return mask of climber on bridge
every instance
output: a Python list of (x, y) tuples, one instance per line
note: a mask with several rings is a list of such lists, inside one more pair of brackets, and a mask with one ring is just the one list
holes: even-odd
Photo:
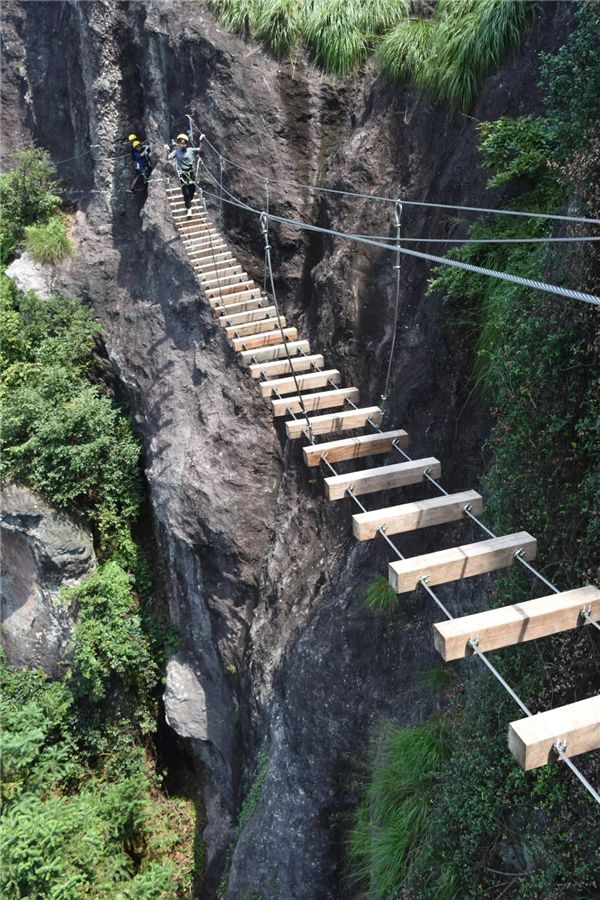
[(146, 142), (141, 141), (133, 134), (129, 134), (128, 139), (131, 143), (135, 174), (134, 178), (127, 192), (134, 192), (140, 179), (142, 179), (142, 187), (145, 187), (150, 177), (152, 171), (152, 167), (150, 163), (150, 145)]
[(175, 164), (181, 185), (185, 205), (188, 217), (192, 215), (191, 207), (196, 188), (194, 177), (195, 154), (199, 154), (202, 150), (202, 142), (205, 134), (201, 134), (199, 140), (201, 144), (197, 147), (190, 147), (188, 135), (181, 133), (172, 143), (173, 149), (165, 143), (165, 148), (168, 152), (167, 159), (175, 159)]

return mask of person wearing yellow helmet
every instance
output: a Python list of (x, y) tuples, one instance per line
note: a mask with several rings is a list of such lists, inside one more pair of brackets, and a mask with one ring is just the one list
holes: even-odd
[(144, 187), (149, 179), (152, 169), (150, 162), (150, 147), (148, 143), (143, 143), (132, 134), (128, 138), (131, 142), (135, 175), (128, 192), (134, 192), (139, 180), (142, 179)]
[(168, 145), (164, 145), (168, 153), (167, 160), (174, 159), (177, 173), (181, 184), (184, 201), (188, 218), (192, 215), (191, 207), (196, 188), (194, 177), (194, 171), (196, 155), (202, 151), (203, 133), (200, 137), (199, 147), (190, 147), (190, 142), (187, 134), (180, 133), (172, 143), (172, 148)]

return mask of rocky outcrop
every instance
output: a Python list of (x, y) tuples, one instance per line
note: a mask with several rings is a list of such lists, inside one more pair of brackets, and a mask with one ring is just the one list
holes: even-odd
[(74, 622), (75, 611), (67, 604), (57, 600), (61, 588), (73, 587), (95, 567), (95, 558), (91, 535), (71, 518), (55, 510), (28, 489), (10, 483), (1, 492), (0, 524), (2, 543), (2, 642), (9, 661), (16, 665), (28, 665), (43, 669), (48, 675), (55, 676), (60, 672), (63, 653), (68, 644)]
[[(315, 71), (302, 59), (282, 65), (217, 26), (204, 5), (182, 2), (6, 3), (12, 58), (21, 60), (3, 88), (12, 105), (3, 112), (61, 159), (76, 158), (60, 169), (79, 205), (75, 232), (79, 250), (66, 287), (92, 304), (102, 322), (108, 352), (142, 436), (157, 538), (166, 569), (171, 616), (182, 636), (180, 651), (168, 668), (166, 701), (168, 718), (206, 765), (210, 885), (214, 884), (230, 812), (241, 802), (243, 773), (263, 751), (270, 759), (259, 806), (240, 835), (232, 860), (229, 898), (322, 898), (352, 895), (342, 879), (344, 813), (354, 802), (351, 776), (368, 742), (371, 726), (385, 715), (407, 723), (426, 715), (436, 703), (420, 675), (434, 659), (429, 626), (433, 613), (419, 598), (411, 598), (392, 622), (376, 621), (361, 608), (365, 584), (387, 564), (381, 546), (357, 546), (351, 538), (347, 505), (325, 504), (318, 478), (306, 473), (298, 449), (286, 441), (207, 310), (168, 216), (164, 189), (171, 171), (159, 163), (146, 198), (124, 194), (130, 174), (122, 140), (131, 129), (144, 131), (155, 147), (184, 126), (189, 111), (215, 145), (241, 166), (270, 175), (271, 211), (358, 233), (388, 234), (393, 206), (318, 194), (289, 183), (323, 181), (334, 188), (475, 205), (484, 199), (486, 176), (478, 165), (476, 121), (536, 108), (535, 50), (555, 48), (564, 35), (564, 4), (544, 4), (519, 56), (488, 81), (472, 118), (456, 115), (405, 87), (393, 88), (371, 68), (342, 84)], [(380, 398), (390, 343), (395, 273), (388, 257), (333, 240), (273, 226), (271, 236), (279, 296), (288, 316), (367, 401)], [(480, 450), (489, 422), (471, 393), (461, 331), (449, 323), (438, 300), (424, 296), (429, 271), (420, 260), (402, 262), (401, 320), (387, 421), (410, 431), (413, 453), (439, 456), (447, 490), (475, 487), (483, 464)], [(261, 278), (263, 249), (256, 219), (225, 204), (224, 227), (245, 270)], [(404, 235), (462, 236), (466, 225), (451, 213), (404, 206)], [(225, 188), (257, 207), (264, 203), (264, 179), (225, 163)], [(467, 584), (447, 591), (452, 608), (468, 610), (481, 586)], [(407, 554), (433, 548), (431, 535), (419, 534), (401, 543)], [(435, 547), (469, 539), (468, 531), (437, 530)], [(209, 151), (205, 161), (215, 171), (219, 163)], [(65, 55), (55, 54), (58, 33)]]

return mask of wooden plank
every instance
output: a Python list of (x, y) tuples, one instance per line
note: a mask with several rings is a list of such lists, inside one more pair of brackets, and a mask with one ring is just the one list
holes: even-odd
[(287, 355), (294, 356), (300, 353), (310, 353), (310, 347), (308, 339), (307, 340), (291, 341), (284, 344), (280, 343), (269, 347), (259, 348), (255, 350), (242, 351), (240, 354), (243, 362), (249, 364), (254, 361), (258, 362), (275, 360), (287, 357)]
[(249, 368), (250, 376), (256, 379), (272, 375), (280, 375), (287, 374), (292, 371), (297, 372), (305, 372), (312, 368), (313, 364), (319, 367), (324, 366), (324, 357), (320, 354), (314, 354), (305, 357), (301, 356), (288, 361), (284, 360), (252, 365)]
[(215, 282), (219, 279), (225, 279), (232, 275), (240, 275), (242, 272), (242, 268), (235, 259), (227, 260), (227, 265), (221, 269), (209, 271), (197, 271), (199, 280), (205, 285), (211, 282)]
[(335, 369), (331, 369), (300, 376), (295, 379), (292, 377), (288, 377), (261, 382), (261, 388), (262, 396), (268, 398), (276, 391), (280, 394), (286, 394), (293, 393), (297, 390), (301, 391), (324, 386), (331, 382), (337, 385), (341, 383), (341, 375), (339, 371)]
[(484, 652), (524, 642), (586, 625), (587, 621), (581, 615), (581, 609), (589, 607), (592, 619), (600, 620), (600, 590), (592, 585), (534, 599), (517, 604), (490, 610), (434, 624), (434, 643), (436, 649), (446, 661), (462, 658), (471, 655), (473, 651), (468, 641), (476, 635), (479, 647)]
[(286, 325), (286, 321), (285, 317), (276, 318), (276, 317), (269, 316), (259, 321), (254, 320), (243, 324), (224, 327), (227, 337), (233, 338), (256, 335), (264, 333), (268, 333), (280, 326), (285, 329)]
[[(245, 290), (235, 294), (231, 294), (222, 299), (218, 297), (209, 299), (210, 306), (215, 310), (224, 310), (226, 314), (229, 308), (245, 300), (259, 297), (263, 300), (267, 299), (261, 296), (261, 288), (255, 287), (250, 290)], [(217, 313), (218, 316), (224, 313)]]
[(361, 541), (375, 539), (381, 526), (385, 528), (385, 533), (389, 535), (415, 530), (465, 518), (464, 507), (470, 505), (474, 514), (480, 515), (483, 505), (481, 496), (473, 490), (449, 495), (444, 495), (430, 499), (375, 510), (352, 516), (354, 537)]
[(224, 314), (218, 320), (222, 327), (234, 327), (240, 324), (246, 323), (250, 324), (263, 320), (272, 320), (276, 313), (276, 306), (263, 306), (263, 307), (246, 312), (239, 313), (231, 315)]
[(417, 589), (421, 577), (427, 577), (427, 583), (432, 586), (489, 572), (513, 565), (516, 551), (523, 550), (523, 555), (526, 560), (536, 559), (537, 541), (528, 532), (519, 532), (500, 537), (444, 550), (390, 563), (389, 568), (389, 582), (398, 594)]
[(339, 461), (352, 459), (379, 454), (385, 454), (392, 450), (393, 443), (397, 442), (401, 448), (408, 446), (408, 434), (403, 430), (387, 431), (342, 439), (313, 446), (305, 446), (303, 450), (304, 460), (307, 466), (318, 466), (324, 453), (327, 453), (327, 459), (332, 463)]
[(557, 759), (553, 748), (557, 741), (566, 742), (563, 752), (568, 758), (587, 752), (600, 749), (600, 694), (592, 697), (509, 723), (508, 745), (511, 752), (521, 766), (527, 771), (547, 764)]
[(406, 462), (372, 468), (341, 475), (324, 478), (326, 495), (329, 500), (335, 500), (342, 499), (347, 496), (347, 489), (351, 486), (354, 494), (361, 495), (422, 482), (427, 470), (435, 479), (441, 475), (441, 465), (437, 459), (431, 457)]
[(194, 266), (202, 260), (208, 261), (219, 253), (223, 253), (229, 249), (227, 244), (224, 241), (215, 245), (211, 248), (207, 248), (200, 251), (195, 254), (193, 259), (191, 259), (192, 265)]
[[(251, 350), (257, 348), (270, 346), (281, 342), (282, 338), (282, 333), (280, 329), (276, 329), (271, 331), (263, 333), (253, 333), (246, 336), (239, 337), (231, 339), (233, 346), (236, 351), (240, 351), (244, 349)], [(292, 327), (282, 329), (284, 338), (290, 341), (296, 341), (298, 337), (298, 333), (297, 328)]]
[(369, 418), (377, 425), (381, 420), (382, 412), (379, 407), (374, 406), (359, 409), (312, 417), (300, 419), (286, 422), (286, 429), (287, 437), (291, 439), (299, 438), (308, 428), (309, 421), (313, 434), (332, 433), (359, 428), (364, 426)]
[[(321, 409), (329, 409), (344, 406), (346, 400), (359, 401), (359, 390), (353, 386), (348, 388), (334, 389), (326, 391), (303, 394), (302, 401), (305, 410), (309, 412)], [(283, 416), (292, 412), (303, 412), (302, 406), (299, 395), (293, 395), (286, 398), (271, 400), (274, 417)]]
[(236, 296), (248, 298), (225, 306), (218, 306), (214, 307), (214, 311), (217, 316), (227, 315), (229, 313), (237, 313), (260, 308), (265, 299), (260, 296), (260, 290), (256, 289), (255, 291), (247, 292)]
[(253, 280), (247, 280), (245, 281), (241, 281), (237, 284), (232, 285), (221, 288), (211, 288), (206, 290), (206, 294), (211, 298), (217, 298), (238, 291), (258, 288)]
[(204, 289), (214, 285), (226, 287), (232, 284), (237, 284), (241, 281), (247, 279), (247, 273), (242, 271), (241, 266), (236, 265), (219, 275), (213, 278), (208, 278), (203, 274), (199, 274), (199, 279)]
[(199, 263), (193, 262), (193, 267), (196, 272), (204, 272), (214, 270), (215, 266), (218, 269), (226, 268), (233, 260), (233, 256), (230, 250), (221, 253), (212, 255), (211, 258), (205, 260)]

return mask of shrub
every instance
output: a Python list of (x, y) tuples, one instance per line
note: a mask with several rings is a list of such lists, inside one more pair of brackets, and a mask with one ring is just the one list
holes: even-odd
[(0, 471), (3, 479), (13, 478), (39, 492), (57, 507), (81, 512), (95, 528), (102, 555), (118, 552), (125, 563), (134, 550), (129, 537), (129, 523), (136, 518), (140, 501), (139, 444), (133, 435), (130, 424), (121, 411), (99, 386), (92, 385), (86, 377), (93, 364), (92, 350), (97, 329), (89, 312), (75, 300), (59, 297), (48, 301), (7, 288), (4, 280), (2, 315), (9, 327), (9, 337), (4, 352), (5, 371), (0, 386), (0, 397), (3, 409), (2, 436), (3, 453)]
[(25, 246), (35, 260), (42, 263), (50, 263), (55, 264), (73, 252), (73, 245), (68, 237), (65, 223), (59, 216), (53, 216), (46, 224), (32, 225), (26, 228)]
[(137, 597), (133, 594), (133, 579), (115, 562), (108, 562), (87, 578), (76, 588), (64, 593), (64, 601), (77, 603), (78, 621), (75, 628), (71, 660), (78, 693), (91, 705), (105, 702), (114, 703), (117, 698), (125, 698), (129, 706), (128, 712), (143, 732), (151, 731), (154, 725), (152, 695), (159, 679), (159, 671), (153, 656), (153, 649), (142, 625)]
[(9, 261), (23, 237), (25, 227), (38, 222), (45, 222), (57, 212), (62, 202), (58, 192), (60, 187), (56, 179), (56, 171), (47, 152), (39, 148), (35, 148), (17, 153), (15, 167), (7, 173), (0, 175), (0, 204), (2, 211), (0, 230), (0, 264), (4, 265)]

